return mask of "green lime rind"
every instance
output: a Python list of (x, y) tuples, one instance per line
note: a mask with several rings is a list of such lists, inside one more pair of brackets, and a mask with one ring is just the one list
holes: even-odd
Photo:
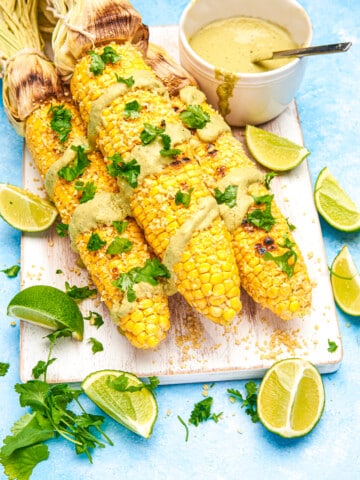
[(356, 232), (360, 230), (360, 211), (355, 203), (339, 184), (337, 180), (331, 173), (326, 166), (320, 172), (315, 183), (314, 194), (314, 199), (317, 210), (324, 220), (335, 229), (345, 232)]
[(334, 298), (337, 305), (344, 313), (353, 317), (360, 317), (360, 277), (355, 264), (347, 246), (345, 244), (332, 262), (330, 277)]
[(129, 385), (138, 386), (144, 385), (142, 381), (135, 375), (130, 373), (116, 370), (102, 370), (90, 373), (83, 381), (81, 386), (86, 394), (99, 408), (116, 421), (126, 428), (147, 439), (151, 436), (158, 413), (158, 407), (156, 399), (151, 391), (145, 388), (135, 392), (120, 392), (112, 388), (108, 384), (108, 380), (112, 380), (122, 375), (126, 376)]
[(83, 316), (78, 306), (73, 299), (69, 297), (66, 293), (52, 286), (36, 285), (24, 289), (14, 296), (7, 306), (7, 315), (53, 330), (68, 328), (73, 332), (73, 337), (78, 340), (82, 340), (84, 331), (84, 321)]
[(309, 361), (298, 358), (289, 358), (274, 363), (267, 371), (260, 385), (257, 401), (257, 411), (261, 422), (266, 429), (284, 438), (296, 438), (305, 436), (315, 428), (322, 416), (325, 405), (325, 392), (323, 382), (320, 374), (316, 367)]
[(269, 169), (276, 172), (283, 172), (291, 170), (300, 165), (311, 152), (306, 147), (297, 144), (284, 137), (282, 137), (276, 134), (248, 124), (245, 129), (245, 137), (248, 149), (257, 162)]

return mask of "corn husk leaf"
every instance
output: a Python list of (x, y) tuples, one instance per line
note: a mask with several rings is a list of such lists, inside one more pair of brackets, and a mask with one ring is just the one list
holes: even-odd
[(58, 22), (53, 32), (52, 41), (52, 47), (54, 54), (54, 61), (60, 74), (65, 81), (69, 80), (76, 64), (79, 59), (95, 46), (104, 45), (113, 41), (120, 43), (129, 42), (135, 44), (144, 55), (148, 45), (149, 31), (147, 26), (143, 24), (140, 15), (127, 0), (50, 0), (53, 7), (54, 16), (58, 17)]
[(26, 119), (37, 107), (40, 103), (52, 96), (61, 95), (62, 89), (53, 66), (42, 54), (43, 44), (37, 26), (37, 0), (2, 0), (0, 6), (0, 48), (2, 64), (3, 90), (2, 94), (4, 107), (8, 119), (18, 134), (24, 136)]
[(178, 95), (180, 90), (185, 87), (190, 85), (197, 86), (196, 80), (169, 55), (164, 49), (157, 45), (150, 43), (147, 52), (145, 59), (146, 63), (150, 66), (169, 91), (170, 96), (174, 96)]

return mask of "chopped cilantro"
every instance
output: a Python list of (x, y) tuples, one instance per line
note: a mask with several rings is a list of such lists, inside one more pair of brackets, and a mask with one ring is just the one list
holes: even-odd
[(125, 107), (123, 111), (124, 115), (126, 119), (131, 119), (139, 117), (139, 114), (141, 107), (137, 100), (135, 100), (125, 104)]
[(114, 255), (123, 253), (128, 252), (132, 249), (133, 245), (133, 243), (129, 240), (125, 238), (120, 237), (116, 236), (109, 246), (106, 251), (107, 254)]
[(257, 397), (258, 387), (256, 383), (252, 381), (245, 383), (246, 394), (246, 398), (241, 394), (239, 390), (232, 389), (228, 389), (227, 392), (240, 401), (242, 404), (241, 408), (245, 408), (245, 413), (249, 415), (253, 423), (255, 423), (259, 421), (257, 410)]
[(56, 228), (56, 231), (59, 237), (66, 237), (68, 234), (69, 229), (69, 225), (67, 224), (62, 223), (58, 223), (55, 228)]
[(179, 190), (176, 192), (175, 199), (175, 204), (177, 205), (181, 205), (181, 204), (187, 207), (190, 205), (191, 197), (191, 195), (194, 189), (192, 188), (185, 192), (183, 192)]
[(81, 287), (74, 286), (70, 286), (68, 282), (65, 282), (65, 290), (67, 294), (68, 295), (75, 300), (83, 300), (87, 298), (93, 297), (97, 293), (96, 289), (91, 289), (87, 286)]
[(0, 376), (5, 376), (7, 373), (10, 365), (8, 364), (10, 363), (6, 363), (0, 362)]
[(98, 233), (91, 233), (91, 235), (88, 241), (87, 245), (87, 249), (90, 251), (96, 251), (103, 247), (105, 244), (106, 246), (106, 241), (102, 240)]
[(2, 272), (9, 278), (15, 278), (18, 274), (20, 270), (20, 266), (18, 265), (14, 265), (10, 267), (2, 270), (0, 270), (0, 272)]
[(217, 414), (211, 413), (211, 409), (213, 401), (213, 397), (208, 397), (195, 404), (188, 421), (195, 426), (198, 426), (200, 423), (210, 419), (212, 419), (217, 423), (222, 413)]
[(164, 157), (173, 157), (180, 154), (182, 150), (174, 148), (171, 148), (171, 141), (170, 136), (164, 133), (160, 134), (161, 139), (164, 147), (160, 151), (160, 155)]
[(79, 201), (81, 205), (82, 204), (85, 203), (90, 200), (94, 198), (96, 191), (97, 188), (94, 182), (89, 182), (85, 183), (81, 181), (77, 181), (75, 184), (75, 189), (81, 192), (82, 192), (82, 194)]
[(54, 273), (59, 274), (63, 274), (63, 271), (60, 269), (56, 269), (56, 272)]
[(136, 160), (137, 159), (133, 159), (128, 162), (124, 161), (121, 155), (116, 153), (115, 155), (109, 158), (113, 162), (107, 166), (107, 170), (109, 174), (113, 177), (119, 177), (124, 178), (127, 182), (132, 188), (136, 188), (138, 184), (137, 180), (140, 173), (140, 166)]
[(86, 168), (86, 167), (90, 165), (90, 162), (83, 146), (76, 146), (72, 145), (71, 149), (76, 152), (76, 156), (74, 160), (67, 165), (61, 168), (58, 172), (58, 176), (65, 180), (70, 182), (82, 175)]
[(135, 83), (135, 81), (133, 77), (131, 76), (127, 78), (122, 77), (115, 73), (116, 78), (118, 83), (123, 83), (128, 87), (132, 87)]
[(140, 137), (142, 144), (143, 145), (147, 145), (153, 142), (158, 136), (159, 135), (164, 133), (165, 131), (165, 127), (160, 127), (152, 126), (151, 124), (145, 123), (144, 126), (144, 130), (140, 133)]
[(113, 282), (114, 285), (122, 291), (127, 294), (127, 300), (133, 303), (136, 299), (136, 295), (134, 289), (134, 285), (143, 282), (149, 283), (149, 284), (154, 286), (158, 285), (158, 278), (170, 278), (170, 273), (166, 266), (161, 263), (157, 258), (152, 259), (147, 259), (145, 263), (144, 267), (134, 267), (126, 273), (121, 273), (118, 279)]
[(72, 127), (71, 123), (72, 115), (71, 111), (68, 109), (66, 109), (64, 105), (58, 105), (56, 106), (51, 106), (48, 113), (52, 114), (51, 115), (50, 125), (53, 131), (57, 133), (60, 142), (62, 143), (66, 142), (71, 131)]
[(127, 221), (113, 221), (112, 225), (113, 225), (117, 232), (120, 234), (124, 233), (127, 227), (128, 223)]
[(331, 353), (335, 352), (337, 350), (338, 346), (336, 343), (337, 342), (331, 341), (329, 338), (328, 341), (328, 348), (327, 350)]
[(89, 68), (92, 73), (96, 76), (102, 74), (107, 63), (108, 64), (113, 64), (119, 61), (121, 57), (116, 52), (111, 46), (107, 46), (103, 48), (103, 53), (100, 55), (93, 51), (89, 51), (89, 55), (91, 58), (91, 63)]
[(278, 174), (274, 172), (269, 172), (265, 174), (264, 182), (267, 189), (269, 190), (270, 188), (270, 184), (274, 177), (275, 178)]
[(178, 415), (177, 417), (181, 424), (184, 426), (185, 430), (185, 440), (187, 443), (189, 436), (189, 430), (188, 426), (182, 418)]
[(277, 244), (284, 248), (290, 249), (283, 254), (278, 256), (274, 256), (268, 251), (264, 253), (263, 258), (266, 260), (271, 260), (275, 262), (280, 268), (280, 269), (290, 277), (293, 275), (294, 271), (295, 264), (297, 260), (297, 253), (292, 248), (295, 244), (286, 236), (283, 244)]
[(99, 352), (104, 350), (104, 348), (101, 342), (92, 337), (90, 337), (88, 341), (92, 346), (92, 350), (93, 354), (95, 354)]
[(208, 113), (204, 111), (200, 105), (189, 105), (186, 110), (182, 111), (180, 114), (180, 118), (184, 124), (186, 126), (190, 128), (196, 129), (200, 129), (204, 128), (206, 124), (210, 121), (210, 117)]
[(296, 230), (296, 226), (290, 222), (288, 218), (286, 218), (286, 221), (290, 231), (292, 231)]
[(97, 329), (101, 327), (104, 323), (104, 321), (102, 317), (99, 313), (93, 311), (89, 311), (89, 312), (88, 316), (84, 316), (84, 320), (85, 320), (89, 321), (90, 325), (92, 325), (96, 327)]
[(271, 212), (271, 203), (273, 199), (274, 195), (265, 195), (261, 196), (253, 196), (254, 201), (256, 205), (262, 204), (266, 207), (263, 209), (258, 208), (253, 210), (247, 214), (247, 220), (256, 227), (264, 229), (267, 232), (269, 232), (276, 222)]
[(219, 189), (215, 188), (214, 192), (215, 196), (215, 199), (218, 204), (225, 204), (230, 208), (232, 208), (236, 206), (238, 187), (237, 185), (228, 185), (222, 193)]

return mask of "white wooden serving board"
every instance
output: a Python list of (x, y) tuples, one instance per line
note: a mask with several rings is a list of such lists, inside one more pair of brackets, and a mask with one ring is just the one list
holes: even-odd
[[(314, 206), (312, 186), (306, 161), (290, 173), (274, 178), (272, 185), (276, 200), (283, 213), (296, 228), (294, 235), (303, 253), (314, 286), (312, 312), (305, 318), (284, 322), (271, 313), (255, 304), (246, 294), (242, 293), (243, 311), (226, 330), (212, 323), (191, 310), (179, 294), (170, 298), (171, 314), (171, 329), (165, 341), (155, 351), (143, 351), (135, 349), (117, 331), (110, 319), (107, 309), (97, 301), (87, 300), (81, 303), (80, 307), (85, 317), (90, 310), (99, 312), (106, 323), (98, 329), (85, 321), (85, 333), (83, 343), (61, 338), (56, 345), (52, 355), (57, 358), (48, 371), (48, 382), (79, 382), (90, 372), (102, 369), (118, 369), (133, 372), (141, 377), (158, 376), (162, 384), (169, 384), (252, 378), (261, 377), (274, 361), (291, 356), (306, 358), (315, 364), (322, 373), (334, 372), (342, 360), (342, 346), (318, 216)], [(71, 251), (68, 239), (61, 239), (53, 229), (41, 235), (22, 235), (22, 287), (38, 284), (52, 285), (64, 290), (65, 281), (78, 286), (87, 285), (89, 280), (86, 272), (77, 267), (77, 256)], [(47, 358), (49, 343), (45, 337), (49, 331), (21, 321), (20, 350), (20, 373), (23, 381), (31, 379), (32, 369), (39, 360)], [(263, 127), (301, 144), (303, 139), (295, 102), (293, 102), (283, 114)], [(177, 26), (151, 28), (151, 41), (164, 47), (177, 60)], [(36, 193), (43, 192), (42, 182), (33, 165), (29, 154), (25, 148), (23, 186)], [(91, 349), (90, 336), (103, 343), (104, 351), (94, 354)], [(339, 347), (334, 353), (328, 352), (328, 339), (336, 342)], [(243, 130), (235, 129), (233, 133), (242, 140)]]

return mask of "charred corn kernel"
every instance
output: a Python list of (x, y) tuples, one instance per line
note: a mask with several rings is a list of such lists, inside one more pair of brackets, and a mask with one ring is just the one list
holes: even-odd
[[(299, 316), (303, 316), (309, 312), (311, 305), (312, 290), (304, 259), (281, 212), (273, 201), (271, 207), (276, 223), (269, 233), (274, 250), (268, 249), (272, 254), (278, 256), (285, 253), (287, 249), (280, 247), (284, 242), (284, 235), (288, 238), (296, 255), (296, 264), (291, 256), (287, 265), (294, 267), (293, 272), (290, 276), (273, 261), (264, 259), (264, 254), (269, 246), (265, 244), (263, 249), (258, 247), (267, 235), (265, 231), (248, 223), (244, 222), (232, 231), (232, 240), (242, 285), (252, 298), (263, 306), (268, 308), (285, 320)], [(191, 144), (202, 171), (205, 182), (210, 190), (214, 191), (219, 181), (236, 169), (255, 169), (254, 165), (245, 152), (240, 142), (228, 131), (221, 132), (214, 141), (208, 143), (201, 140), (201, 135), (194, 131)], [(248, 188), (248, 193), (259, 196), (269, 194), (264, 185), (259, 182)], [(173, 108), (180, 113), (188, 107), (181, 97), (181, 93), (172, 97)], [(200, 107), (211, 116), (218, 115), (211, 106), (203, 102)]]
[[(74, 104), (67, 99), (59, 99), (49, 104), (42, 104), (28, 119), (26, 125), (26, 139), (29, 150), (37, 167), (44, 178), (53, 163), (61, 158), (67, 148), (71, 146), (73, 141), (86, 135), (80, 115)], [(110, 255), (105, 253), (105, 248), (95, 252), (88, 249), (87, 244), (90, 234), (95, 232), (87, 232), (80, 234), (76, 241), (81, 259), (96, 286), (101, 298), (107, 306), (111, 310), (116, 303), (120, 304), (125, 294), (112, 284), (121, 273), (127, 273), (131, 268), (142, 266), (150, 256), (150, 251), (138, 226), (132, 218), (127, 218), (128, 225), (122, 236), (132, 242), (132, 248), (130, 252), (125, 254)], [(163, 295), (158, 295), (151, 299), (146, 298), (137, 300), (134, 310), (123, 318), (116, 319), (121, 331), (133, 345), (139, 348), (153, 348), (163, 340), (170, 326), (170, 316), (167, 297)], [(119, 188), (116, 180), (108, 174), (103, 157), (99, 152), (93, 152), (88, 155), (90, 163), (79, 178), (73, 181), (67, 181), (59, 177), (54, 185), (53, 194), (53, 200), (64, 223), (68, 223), (81, 200), (82, 192), (74, 187), (78, 179), (84, 184), (92, 181), (96, 186), (96, 193), (105, 192), (118, 192)], [(61, 144), (57, 133), (50, 127), (51, 117), (50, 108), (63, 105), (71, 114), (71, 128), (67, 140)], [(103, 225), (99, 225), (96, 232), (109, 245), (114, 238), (121, 235), (113, 228)], [(149, 321), (151, 333), (140, 337), (138, 333), (146, 329)]]
[[(132, 212), (154, 252), (162, 260), (172, 256), (173, 240), (181, 228), (191, 232), (189, 239), (181, 246), (171, 264), (176, 288), (190, 304), (204, 315), (218, 323), (227, 324), (237, 313), (231, 305), (237, 304), (239, 312), (241, 305), (240, 300), (235, 301), (229, 291), (239, 291), (239, 277), (230, 235), (227, 231), (212, 197), (204, 183), (202, 174), (188, 141), (189, 136), (172, 107), (168, 94), (160, 83), (154, 83), (155, 75), (145, 63), (137, 50), (129, 44), (112, 45), (120, 57), (119, 62), (106, 66), (102, 75), (95, 75), (89, 70), (90, 58), (86, 56), (78, 62), (71, 83), (71, 90), (85, 120), (90, 120), (90, 126), (96, 118), (96, 143), (109, 163), (115, 154), (121, 155), (125, 161), (136, 160), (143, 150), (141, 135), (145, 124), (164, 129), (166, 135), (177, 143), (170, 146), (179, 150), (175, 156), (170, 155), (162, 169), (148, 172), (129, 195)], [(145, 76), (150, 84), (136, 81), (130, 88), (117, 87), (117, 78), (139, 78), (139, 71), (149, 72)], [(230, 272), (233, 284), (218, 290), (221, 294), (216, 295), (213, 288), (224, 279), (224, 272)], [(187, 205), (176, 203), (175, 198), (178, 192), (191, 192), (191, 202)], [(203, 218), (201, 229), (193, 218), (210, 207), (215, 214)], [(131, 102), (138, 104), (138, 114), (129, 118), (124, 113)], [(218, 275), (202, 284), (201, 273), (209, 270), (209, 262), (211, 272)], [(103, 101), (113, 90), (122, 92), (109, 101)], [(148, 169), (151, 164), (147, 155), (144, 165)], [(213, 316), (210, 311), (215, 301), (217, 307)], [(95, 116), (94, 101), (101, 112)], [(121, 188), (125, 188), (124, 181), (120, 179)], [(103, 47), (94, 50), (101, 54)], [(214, 219), (205, 223), (206, 218)]]

